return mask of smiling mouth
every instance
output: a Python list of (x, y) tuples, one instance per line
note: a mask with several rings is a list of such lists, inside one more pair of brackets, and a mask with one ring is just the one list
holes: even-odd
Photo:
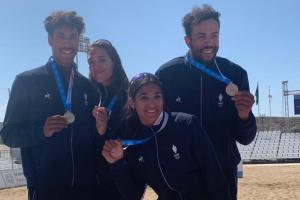
[(146, 110), (145, 113), (147, 115), (151, 116), (151, 117), (156, 115), (157, 114), (157, 110)]
[(64, 54), (69, 55), (73, 54), (74, 50), (72, 49), (61, 49), (61, 52)]
[(202, 53), (207, 54), (213, 54), (214, 52), (214, 48), (206, 48), (202, 50)]

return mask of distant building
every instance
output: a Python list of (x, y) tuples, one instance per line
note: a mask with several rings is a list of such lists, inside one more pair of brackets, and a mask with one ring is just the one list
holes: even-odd
[[(1, 130), (3, 126), (3, 122), (0, 122), (0, 130)], [(2, 142), (1, 135), (0, 137), (0, 144), (4, 143)]]

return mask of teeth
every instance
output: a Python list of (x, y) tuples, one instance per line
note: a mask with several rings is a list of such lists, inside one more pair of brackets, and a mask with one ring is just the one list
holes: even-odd
[(72, 50), (67, 50), (63, 49), (62, 52), (66, 54), (71, 54), (72, 52)]
[(152, 113), (150, 114), (155, 113), (156, 113), (156, 110), (146, 110), (147, 113)]
[(202, 51), (204, 52), (202, 53), (212, 53), (214, 51), (212, 49), (208, 49), (210, 50), (207, 49)]
[(155, 113), (155, 111), (146, 111), (150, 113)]

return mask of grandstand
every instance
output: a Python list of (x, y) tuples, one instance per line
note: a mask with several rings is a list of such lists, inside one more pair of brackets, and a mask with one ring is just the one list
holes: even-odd
[[(10, 148), (5, 145), (2, 144), (1, 137), (0, 138), (0, 170), (12, 169), (16, 168), (20, 168), (23, 166), (19, 163), (21, 163), (21, 158), (20, 149), (18, 148)], [(1, 130), (3, 126), (3, 122), (0, 122), (0, 130)]]
[(277, 131), (261, 131), (257, 133), (257, 134), (253, 142), (246, 146), (240, 145), (242, 144), (237, 143), (242, 159), (244, 163), (258, 163), (281, 162), (300, 162), (300, 132), (292, 133), (288, 133)]
[[(280, 118), (256, 118), (258, 127), (258, 132), (252, 143), (245, 146), (237, 143), (237, 145), (242, 157), (243, 163), (267, 163), (290, 162), (300, 162), (300, 132), (285, 132), (283, 127), (284, 127), (285, 118)], [(16, 148), (9, 148), (4, 145), (1, 145), (1, 137), (0, 140), (0, 169), (17, 168), (21, 167), (20, 163), (21, 159), (20, 154), (20, 149)], [(300, 117), (291, 118), (291, 127), (299, 127), (300, 121)], [(276, 127), (278, 130), (266, 130), (267, 128), (263, 123), (271, 125), (272, 128)], [(0, 131), (3, 125), (0, 121)], [(272, 122), (270, 124), (265, 122)]]
[[(285, 119), (277, 117), (270, 118), (256, 118), (258, 127), (258, 131), (252, 143), (245, 146), (237, 143), (238, 148), (241, 154), (242, 159), (244, 163), (257, 163), (280, 162), (300, 162), (300, 132), (284, 132), (283, 130)], [(4, 145), (1, 145), (1, 139), (0, 142), (0, 169), (11, 168), (10, 166), (19, 167), (22, 165), (19, 165), (21, 159), (20, 154), (20, 149), (16, 148), (9, 148)], [(300, 123), (300, 117), (291, 118), (291, 127), (298, 127)], [(265, 130), (268, 128), (261, 122), (272, 122), (270, 126), (278, 128), (278, 130)], [(0, 131), (4, 123), (0, 122)]]

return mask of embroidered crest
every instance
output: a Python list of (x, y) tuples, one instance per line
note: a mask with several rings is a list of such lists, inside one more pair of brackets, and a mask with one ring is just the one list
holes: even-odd
[(220, 93), (218, 97), (219, 102), (218, 100), (218, 106), (219, 108), (223, 107), (223, 95)]
[(47, 92), (44, 96), (45, 101), (46, 100), (50, 100), (51, 98), (51, 96), (49, 92)]
[(144, 159), (143, 156), (140, 156), (138, 159), (138, 161), (142, 163), (143, 161), (144, 163)]
[(89, 102), (88, 104), (88, 97), (86, 93), (84, 93), (84, 105), (87, 106), (88, 106)]
[(178, 96), (175, 101), (178, 103), (181, 103), (181, 97)]
[(174, 154), (175, 155), (173, 155), (176, 160), (180, 159), (180, 154), (176, 151), (178, 151), (177, 147), (174, 145), (172, 145), (172, 150)]

